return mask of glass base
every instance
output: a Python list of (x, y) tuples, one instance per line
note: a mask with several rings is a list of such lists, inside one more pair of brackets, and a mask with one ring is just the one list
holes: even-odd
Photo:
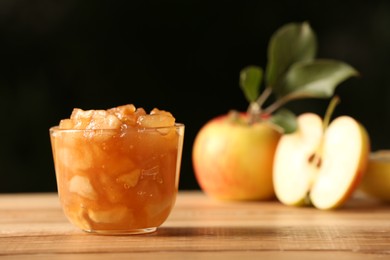
[(133, 229), (129, 230), (82, 230), (88, 233), (102, 235), (130, 235), (145, 234), (155, 232), (157, 229), (157, 227), (154, 227), (150, 228)]

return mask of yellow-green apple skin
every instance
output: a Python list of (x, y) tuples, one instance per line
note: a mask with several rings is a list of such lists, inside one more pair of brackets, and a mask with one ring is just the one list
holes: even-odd
[[(199, 185), (204, 192), (211, 197), (221, 200), (267, 200), (275, 198), (272, 180), (272, 171), (274, 155), (277, 144), (281, 136), (281, 130), (269, 123), (257, 123), (250, 125), (243, 123), (234, 122), (228, 116), (225, 115), (215, 118), (206, 123), (199, 131), (194, 141), (192, 156), (194, 172)], [(246, 115), (240, 115), (242, 118)]]
[(390, 201), (390, 151), (386, 150), (383, 150), (375, 152), (371, 154), (367, 169), (362, 181), (360, 188), (363, 192), (372, 197), (385, 201)]
[(370, 142), (368, 134), (364, 127), (356, 120), (348, 116), (341, 116), (333, 120), (324, 131), (323, 126), (323, 119), (315, 113), (304, 113), (298, 117), (298, 130), (293, 133), (284, 135), (280, 140), (275, 155), (273, 180), (276, 196), (283, 204), (299, 206), (304, 205), (309, 201), (314, 207), (321, 209), (333, 209), (341, 206), (349, 198), (359, 185), (367, 167), (370, 150)]

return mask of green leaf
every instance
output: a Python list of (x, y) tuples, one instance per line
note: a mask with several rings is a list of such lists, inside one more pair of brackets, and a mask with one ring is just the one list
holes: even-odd
[(262, 83), (263, 72), (262, 68), (261, 68), (257, 66), (249, 66), (241, 70), (240, 75), (240, 86), (243, 91), (246, 98), (249, 102), (254, 102), (258, 98), (260, 91), (261, 81)]
[(268, 61), (266, 69), (266, 85), (273, 87), (276, 92), (278, 92), (278, 83), (283, 77), (293, 63), (300, 61), (308, 61), (314, 59), (317, 49), (317, 41), (316, 36), (309, 24), (310, 23), (305, 22), (301, 23), (290, 23), (283, 26), (274, 33), (271, 38), (268, 47)]
[(273, 123), (277, 125), (283, 129), (285, 134), (291, 133), (295, 131), (296, 131), (298, 125), (297, 124), (297, 120), (295, 114), (290, 111), (286, 109), (280, 109), (274, 113), (270, 120)]
[(352, 67), (344, 62), (333, 60), (327, 60), (323, 59), (321, 60), (317, 60), (306, 62), (299, 62), (293, 65), (287, 74), (282, 84), (279, 94), (281, 96), (291, 95), (295, 98), (305, 98), (309, 97), (320, 98), (328, 98), (333, 95), (336, 87), (345, 80), (353, 76), (357, 76), (358, 72)]

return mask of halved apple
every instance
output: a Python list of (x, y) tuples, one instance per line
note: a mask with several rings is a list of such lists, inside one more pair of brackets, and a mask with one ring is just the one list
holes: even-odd
[(325, 126), (321, 117), (313, 113), (306, 113), (298, 116), (298, 130), (293, 133), (284, 135), (279, 141), (274, 159), (273, 180), (276, 196), (283, 204), (300, 206), (310, 203), (318, 209), (330, 209), (339, 207), (348, 199), (360, 182), (365, 171), (368, 160), (370, 148), (369, 136), (363, 126), (354, 119), (348, 116), (341, 116), (332, 121), (329, 126)]

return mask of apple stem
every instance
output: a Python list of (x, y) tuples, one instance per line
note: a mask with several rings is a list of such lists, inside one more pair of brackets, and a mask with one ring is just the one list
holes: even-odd
[(334, 96), (331, 100), (329, 105), (326, 111), (323, 123), (323, 132), (325, 132), (325, 131), (329, 125), (332, 115), (336, 107), (339, 103), (340, 102), (340, 98), (338, 96)]
[(264, 103), (272, 93), (272, 88), (268, 87), (267, 87), (258, 98), (256, 101), (250, 103), (247, 112), (249, 116), (249, 124), (252, 124), (257, 122), (262, 119), (262, 116), (261, 115), (263, 114), (262, 107)]
[(247, 112), (249, 116), (249, 124), (252, 124), (258, 121), (260, 117), (261, 113), (261, 108), (258, 104), (257, 102), (251, 102), (248, 108), (248, 110)]
[[(340, 101), (340, 99), (338, 96), (334, 96), (331, 100), (329, 105), (326, 111), (323, 122), (323, 133), (325, 133), (325, 132), (328, 127), (330, 123), (330, 120), (335, 109), (337, 105)], [(323, 142), (323, 138), (322, 138), (320, 143), (315, 152), (309, 157), (308, 161), (313, 165), (318, 168), (320, 168), (322, 163), (322, 154)]]

